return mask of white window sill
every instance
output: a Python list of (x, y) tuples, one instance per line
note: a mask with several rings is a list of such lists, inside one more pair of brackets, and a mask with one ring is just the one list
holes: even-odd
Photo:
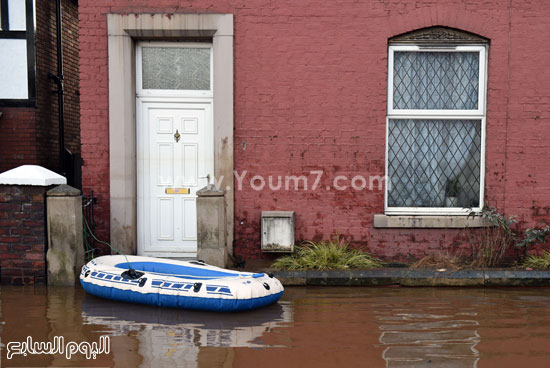
[(479, 217), (475, 217), (460, 215), (396, 215), (374, 214), (374, 219), (373, 223), (375, 228), (472, 228), (487, 227), (491, 226), (487, 220)]

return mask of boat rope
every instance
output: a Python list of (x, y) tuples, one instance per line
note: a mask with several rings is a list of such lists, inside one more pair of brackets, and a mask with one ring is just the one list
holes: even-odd
[[(129, 271), (135, 271), (133, 268), (126, 255), (116, 248), (109, 243), (101, 240), (97, 238), (90, 228), (87, 220), (85, 216), (83, 214), (83, 222), (85, 225), (85, 230), (84, 228), (85, 233), (89, 234), (94, 240), (101, 244), (107, 245), (111, 250), (113, 250), (124, 257), (129, 267)], [(92, 252), (92, 256), (93, 258), (93, 254)]]

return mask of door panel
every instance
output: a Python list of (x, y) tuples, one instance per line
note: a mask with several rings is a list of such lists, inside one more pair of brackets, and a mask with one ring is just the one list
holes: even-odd
[(158, 204), (159, 214), (158, 218), (157, 235), (157, 240), (174, 240), (174, 198), (158, 198)]
[(158, 156), (158, 168), (157, 185), (164, 185), (169, 186), (174, 184), (173, 166), (174, 158), (174, 148), (171, 142), (157, 144)]
[(213, 148), (212, 99), (203, 99), (197, 101), (157, 102), (138, 99), (138, 228), (138, 253), (151, 256), (192, 256), (197, 252), (196, 191), (207, 185), (207, 176), (213, 176)]

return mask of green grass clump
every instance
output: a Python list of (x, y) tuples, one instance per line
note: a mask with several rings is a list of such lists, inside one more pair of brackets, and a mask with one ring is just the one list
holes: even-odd
[(382, 263), (377, 259), (366, 253), (349, 247), (349, 244), (343, 242), (339, 237), (333, 240), (317, 243), (309, 241), (295, 247), (295, 249), (292, 255), (284, 256), (276, 260), (272, 265), (273, 269), (284, 270), (321, 270), (338, 269), (361, 268), (373, 268), (382, 267)]
[(522, 262), (522, 267), (531, 268), (546, 269), (550, 268), (550, 252), (546, 251), (545, 250), (541, 256), (532, 255), (527, 257), (523, 263)]

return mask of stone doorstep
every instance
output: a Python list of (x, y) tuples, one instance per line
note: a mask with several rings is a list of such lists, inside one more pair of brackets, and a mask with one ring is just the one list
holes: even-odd
[(439, 272), (435, 270), (408, 269), (398, 268), (384, 268), (382, 269), (365, 270), (293, 271), (273, 271), (274, 276), (280, 280), (285, 286), (386, 286), (394, 285), (403, 286), (454, 286), (459, 287), (516, 286), (550, 286), (550, 271), (531, 271), (507, 269), (493, 270), (464, 270)]

